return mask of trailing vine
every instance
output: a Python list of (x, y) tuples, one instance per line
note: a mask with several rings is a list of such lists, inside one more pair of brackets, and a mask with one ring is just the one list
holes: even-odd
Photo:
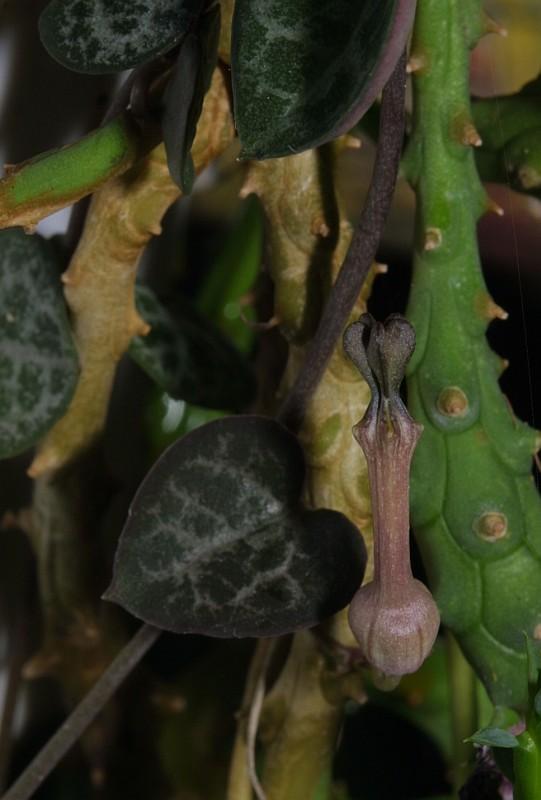
[[(37, 583), (23, 593), (9, 575), (0, 581), (0, 633), (12, 648), (0, 736), (0, 782), (14, 781), (1, 800), (28, 800), (36, 790), (51, 795), (48, 777), (78, 741), (84, 768), (74, 780), (66, 760), (52, 792), (146, 795), (183, 800), (342, 800), (399, 797), (501, 796), (512, 786), (517, 800), (536, 800), (541, 786), (541, 646), (539, 500), (531, 469), (540, 436), (513, 416), (498, 383), (503, 364), (485, 341), (488, 322), (508, 316), (488, 294), (481, 270), (476, 225), (483, 212), (497, 210), (480, 180), (504, 182), (524, 194), (539, 194), (541, 110), (538, 77), (511, 97), (470, 100), (470, 53), (484, 33), (503, 30), (483, 13), (481, 0), (344, 0), (318, 5), (309, 0), (48, 0), (34, 26), (47, 56), (75, 77), (130, 72), (109, 99), (101, 126), (6, 169), (0, 189), (0, 286), (0, 477), (15, 490), (0, 509), (0, 529), (26, 534)], [(413, 269), (406, 320), (390, 283), (375, 282), (382, 253), (398, 260), (385, 235), (400, 170), (415, 191)], [(361, 210), (349, 208), (338, 165), (372, 138), (376, 147)], [(35, 680), (22, 729), (35, 745), (53, 707), (67, 719), (20, 773), (19, 701), (28, 680)], [(405, 752), (422, 753), (434, 747), (436, 777), (423, 788), (424, 754), (410, 788), (398, 765)], [(41, 221), (76, 203), (66, 236), (45, 240)], [(55, 682), (59, 697), (45, 697), (39, 678)], [(380, 322), (370, 312), (382, 305), (396, 312)], [(409, 513), (420, 553), (410, 551)], [(412, 120), (408, 120), (407, 75), (412, 82)], [(161, 638), (133, 682), (132, 672)], [(29, 616), (29, 637), (14, 630)], [(34, 652), (23, 663), (27, 637)], [(401, 191), (394, 213), (404, 211)]]

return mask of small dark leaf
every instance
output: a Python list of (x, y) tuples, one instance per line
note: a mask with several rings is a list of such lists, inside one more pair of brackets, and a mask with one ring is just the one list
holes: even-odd
[(170, 50), (184, 37), (196, 20), (205, 0), (52, 0), (42, 14), (39, 23), (41, 39), (49, 54), (67, 68), (80, 72), (97, 74), (114, 72), (137, 66)]
[(346, 605), (361, 582), (366, 558), (363, 542), (355, 526), (339, 513), (327, 510), (307, 511), (298, 505), (305, 471), (302, 452), (296, 438), (275, 420), (253, 416), (228, 417), (208, 424), (183, 437), (164, 454), (145, 479), (134, 500), (117, 549), (113, 583), (105, 596), (141, 619), (165, 629), (181, 633), (200, 633), (219, 637), (272, 636), (311, 626)]
[(217, 58), (217, 51), (220, 28), (220, 8), (217, 4), (202, 16), (195, 32), (188, 35), (181, 46), (173, 74), (164, 95), (165, 106), (162, 122), (162, 126), (169, 170), (172, 178), (186, 195), (191, 191), (195, 175), (193, 162), (190, 153), (205, 94), (208, 89)]
[(255, 390), (254, 376), (247, 361), (222, 334), (187, 305), (180, 303), (174, 315), (163, 306), (148, 287), (137, 286), (136, 291), (136, 302), (139, 313), (151, 326), (151, 332), (145, 337), (135, 337), (130, 344), (129, 354), (163, 390), (173, 397), (201, 406), (220, 409), (241, 410), (252, 400)]
[(139, 313), (152, 328), (146, 336), (137, 336), (132, 339), (128, 353), (152, 379), (171, 396), (178, 397), (178, 391), (188, 367), (188, 357), (186, 340), (181, 336), (172, 317), (148, 287), (136, 285), (136, 306)]
[(362, 117), (381, 91), (404, 49), (414, 16), (415, 0), (338, 0), (316, 3), (312, 0), (236, 0), (233, 23), (232, 54), (232, 74), (236, 124), (242, 148), (241, 157), (259, 159), (287, 155), (319, 145), (347, 131)]
[(37, 235), (28, 236), (20, 228), (0, 232), (0, 457), (8, 457), (31, 447), (48, 431), (65, 410), (74, 392), (78, 374), (78, 361), (67, 317), (54, 251), (48, 243)]
[(488, 727), (478, 731), (467, 740), (475, 744), (488, 746), (496, 748), (515, 748), (519, 746), (519, 742), (514, 735), (503, 729)]

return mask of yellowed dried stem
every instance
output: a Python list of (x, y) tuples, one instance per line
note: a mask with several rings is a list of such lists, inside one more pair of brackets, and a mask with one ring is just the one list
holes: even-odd
[(260, 732), (262, 742), (266, 745), (264, 768), (262, 780), (267, 800), (285, 800), (291, 798), (314, 798), (317, 790), (325, 797), (324, 789), (331, 784), (331, 765), (342, 720), (345, 694), (333, 691), (328, 668), (318, 643), (310, 631), (303, 631), (295, 635), (286, 665), (278, 681), (266, 699)]
[[(262, 202), (268, 223), (267, 237), (268, 261), (275, 288), (275, 313), (282, 333), (289, 342), (289, 357), (279, 394), (284, 397), (303, 361), (307, 341), (313, 330), (323, 300), (338, 272), (350, 242), (352, 230), (338, 203), (336, 220), (326, 209), (320, 175), (322, 167), (317, 150), (298, 155), (251, 164), (243, 193), (257, 193)], [(310, 507), (325, 507), (344, 512), (362, 531), (369, 553), (372, 549), (370, 498), (366, 462), (352, 438), (351, 429), (365, 413), (370, 397), (369, 388), (344, 354), (340, 343), (334, 353), (328, 368), (311, 401), (300, 433), (308, 468), (304, 499)], [(372, 280), (368, 280), (352, 314), (354, 320), (365, 311)], [(366, 580), (372, 576), (372, 558), (370, 554)]]
[[(36, 477), (66, 464), (91, 444), (103, 428), (116, 367), (133, 336), (148, 333), (148, 327), (135, 311), (134, 287), (139, 259), (150, 238), (160, 233), (162, 217), (181, 192), (169, 177), (163, 145), (156, 148), (125, 175), (110, 182), (94, 195), (81, 239), (63, 279), (66, 299), (72, 315), (73, 329), (81, 366), (81, 373), (74, 397), (65, 415), (46, 436), (29, 470), (31, 476)], [(234, 135), (226, 89), (220, 71), (216, 70), (204, 104), (192, 152), (196, 171), (200, 172), (231, 143)]]
[[(243, 193), (255, 192), (262, 202), (268, 223), (268, 262), (275, 289), (275, 312), (282, 333), (289, 343), (289, 356), (279, 395), (284, 397), (299, 370), (325, 298), (345, 256), (353, 232), (339, 205), (333, 206), (332, 163), (341, 143), (335, 143), (332, 148), (251, 164)], [(292, 797), (310, 797), (330, 783), (332, 758), (343, 714), (344, 698), (352, 692), (359, 697), (358, 674), (333, 675), (316, 639), (310, 632), (301, 632), (294, 637), (290, 654), (275, 686), (265, 701), (261, 722), (261, 738), (266, 744), (265, 766), (262, 781), (267, 800), (285, 800)], [(370, 396), (368, 387), (345, 357), (340, 343), (333, 354), (328, 368), (309, 404), (300, 433), (307, 464), (307, 474), (304, 492), (306, 504), (312, 508), (325, 507), (343, 512), (361, 528), (370, 554), (372, 549), (370, 501), (366, 462), (351, 434), (352, 426), (364, 415)], [(331, 621), (329, 633), (342, 645), (353, 646), (354, 642), (345, 614), (341, 613)], [(366, 310), (366, 298), (371, 286), (368, 281), (351, 317), (356, 318)], [(371, 555), (366, 579), (373, 575)], [(237, 800), (230, 792), (227, 800)]]

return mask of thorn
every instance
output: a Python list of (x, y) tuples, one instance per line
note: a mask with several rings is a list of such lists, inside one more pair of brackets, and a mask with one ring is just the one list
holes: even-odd
[(428, 227), (425, 231), (425, 236), (423, 248), (426, 251), (431, 251), (437, 249), (441, 246), (442, 242), (442, 233), (441, 229), (434, 227)]
[(159, 236), (162, 232), (162, 226), (159, 222), (155, 222), (148, 226), (148, 232), (153, 236)]
[(376, 275), (387, 274), (389, 270), (389, 266), (388, 265), (384, 263), (374, 262), (374, 272)]
[(487, 193), (486, 198), (486, 208), (487, 212), (494, 213), (501, 217), (504, 216), (504, 209), (495, 201)]
[(51, 451), (51, 447), (45, 447), (47, 448), (37, 453), (32, 462), (27, 470), (27, 474), (30, 478), (35, 479), (41, 476), (50, 470), (57, 468), (61, 462), (60, 455), (57, 451), (56, 448)]
[(508, 319), (509, 315), (503, 308), (497, 305), (490, 297), (485, 308), (485, 313), (488, 319), (498, 319), (503, 321)]
[(500, 367), (500, 375), (508, 368), (510, 364), (509, 360), (505, 358), (501, 358), (499, 363)]
[(335, 149), (335, 153), (339, 154), (346, 150), (359, 150), (362, 146), (362, 139), (357, 135), (349, 134), (345, 134), (334, 140), (333, 145)]
[(247, 197), (252, 194), (260, 195), (259, 194), (257, 181), (251, 173), (252, 172), (248, 172), (246, 179), (243, 184), (239, 192), (239, 198), (243, 199)]
[(136, 335), (145, 336), (149, 334), (151, 330), (151, 326), (147, 323), (140, 319), (137, 324)]
[(472, 122), (468, 120), (464, 125), (462, 129), (461, 136), (461, 142), (466, 146), (480, 147), (482, 144), (482, 140), (478, 132)]
[(59, 653), (48, 650), (41, 650), (28, 660), (24, 665), (22, 671), (22, 675), (25, 680), (33, 680), (51, 674), (54, 667), (58, 665), (61, 661), (61, 657)]
[(426, 57), (421, 54), (417, 54), (411, 53), (406, 66), (406, 70), (408, 74), (416, 73), (422, 70), (426, 65)]
[(242, 321), (246, 326), (252, 330), (257, 331), (267, 331), (272, 329), (278, 326), (280, 322), (279, 318), (274, 314), (269, 320), (265, 321), (255, 321), (248, 319), (241, 308), (239, 315)]
[(486, 12), (482, 12), (483, 23), (486, 33), (494, 33), (504, 38), (508, 36), (508, 30), (497, 22), (497, 21), (490, 17)]
[(151, 326), (134, 310), (131, 315), (131, 319), (129, 321), (127, 326), (128, 332), (131, 336), (147, 336), (151, 329)]
[(358, 137), (350, 134), (346, 134), (346, 135), (342, 137), (343, 139), (344, 146), (349, 149), (360, 149), (362, 146), (362, 140)]
[(322, 217), (318, 216), (313, 218), (311, 226), (311, 233), (325, 238), (329, 236), (330, 232), (330, 228)]
[(71, 286), (76, 285), (77, 281), (74, 278), (69, 268), (66, 272), (62, 273), (61, 278), (62, 283), (66, 286)]

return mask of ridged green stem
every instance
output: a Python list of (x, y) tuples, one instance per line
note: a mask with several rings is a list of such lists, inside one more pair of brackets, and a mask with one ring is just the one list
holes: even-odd
[(24, 163), (8, 169), (7, 174), (0, 182), (0, 227), (22, 226), (31, 229), (43, 218), (73, 203), (95, 191), (108, 180), (127, 171), (145, 150), (142, 133), (127, 113), (123, 113), (73, 144), (41, 154)]
[(417, 196), (414, 272), (408, 314), (417, 331), (417, 347), (409, 368), (408, 396), (411, 413), (425, 428), (414, 457), (411, 489), (412, 521), (443, 621), (451, 629), (495, 704), (523, 707), (527, 699), (527, 674), (523, 632), (539, 639), (541, 628), (541, 505), (531, 475), (531, 460), (538, 443), (536, 433), (515, 418), (498, 384), (502, 361), (487, 346), (485, 332), (490, 319), (506, 316), (488, 295), (481, 271), (476, 238), (476, 221), (490, 206), (477, 174), (472, 146), (480, 142), (471, 120), (469, 93), (469, 51), (483, 32), (480, 0), (419, 0), (412, 50), (415, 66), (413, 131), (406, 159), (406, 170)]
[(454, 637), (449, 632), (446, 639), (447, 659), (447, 670), (452, 704), (451, 713), (453, 738), (452, 769), (452, 778), (453, 788), (457, 797), (461, 788), (465, 783), (471, 770), (473, 759), (473, 748), (471, 743), (465, 741), (478, 726), (477, 699), (477, 682), (475, 674), (469, 664), (465, 659)]

